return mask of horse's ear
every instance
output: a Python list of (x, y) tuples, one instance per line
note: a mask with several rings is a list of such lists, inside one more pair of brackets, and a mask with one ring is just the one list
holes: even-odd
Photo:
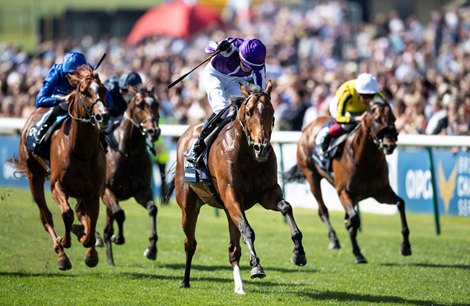
[(247, 89), (244, 85), (240, 84), (240, 88), (241, 92), (246, 99), (249, 95), (249, 93)]
[(153, 93), (155, 90), (155, 84), (150, 82), (146, 84), (148, 85), (146, 86), (148, 91)]
[(268, 80), (266, 88), (265, 93), (270, 96), (271, 95), (272, 85), (272, 81), (270, 80)]

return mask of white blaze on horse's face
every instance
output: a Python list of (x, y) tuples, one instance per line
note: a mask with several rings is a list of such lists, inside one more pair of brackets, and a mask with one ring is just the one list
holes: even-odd
[(255, 105), (251, 104), (251, 109), (247, 112), (250, 117), (246, 122), (250, 121), (249, 126), (247, 126), (247, 133), (249, 133), (249, 143), (253, 148), (256, 161), (261, 162), (267, 161), (270, 152), (272, 148), (270, 142), (273, 125), (273, 118), (274, 111), (271, 105), (263, 101), (263, 99), (270, 99), (267, 95), (262, 94), (260, 95), (256, 95), (252, 98), (256, 100)]
[(159, 104), (156, 98), (148, 91), (142, 91), (139, 93), (135, 94), (130, 103), (135, 103), (135, 107), (133, 107), (131, 111), (132, 113), (131, 117), (132, 117), (144, 137), (148, 137), (150, 141), (155, 142), (160, 135), (161, 131), (158, 125), (159, 115), (158, 108), (159, 110)]
[(109, 122), (109, 115), (106, 107), (104, 102), (106, 98), (106, 92), (103, 85), (100, 86), (96, 80), (93, 80), (90, 85), (89, 90), (95, 95), (90, 95), (92, 100), (91, 105), (91, 116), (92, 124), (96, 125), (102, 132), (107, 129)]

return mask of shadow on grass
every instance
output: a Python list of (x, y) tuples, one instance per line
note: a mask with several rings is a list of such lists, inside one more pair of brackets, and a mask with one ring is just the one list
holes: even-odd
[[(263, 266), (264, 271), (268, 273), (270, 271), (274, 271), (284, 273), (314, 273), (318, 272), (316, 270), (303, 267), (298, 267), (293, 265), (293, 268), (279, 268), (268, 266)], [(231, 271), (231, 267), (230, 264), (224, 265), (193, 265), (191, 266), (191, 270), (206, 271), (229, 270)], [(161, 264), (160, 267), (176, 270), (180, 270), (184, 271), (185, 267), (185, 264)], [(243, 270), (247, 269), (248, 271), (252, 269), (251, 268), (242, 264), (239, 269)]]
[(455, 269), (470, 270), (470, 265), (454, 264), (456, 265), (443, 264), (423, 263), (384, 263), (380, 265), (382, 266), (393, 267), (412, 266), (416, 267), (433, 268), (448, 268)]
[[(434, 301), (419, 300), (413, 299), (409, 299), (401, 297), (395, 296), (378, 296), (372, 295), (354, 294), (342, 292), (328, 291), (323, 292), (302, 293), (296, 292), (300, 296), (311, 298), (312, 300), (319, 301), (323, 300), (331, 302), (331, 300), (337, 300), (339, 304), (344, 301), (351, 302), (357, 302), (374, 304), (383, 303), (390, 303), (400, 305), (408, 304), (415, 305), (436, 305), (438, 306), (449, 305), (448, 303), (444, 304), (438, 303)], [(467, 305), (469, 304), (456, 303), (451, 304), (458, 306), (463, 305)]]
[(26, 277), (24, 278), (33, 277), (45, 277), (50, 278), (59, 277), (57, 278), (64, 277), (69, 277), (67, 278), (74, 277), (78, 277), (78, 275), (70, 274), (62, 272), (63, 273), (41, 273), (21, 272), (4, 272), (0, 271), (0, 277), (2, 276), (17, 277)]

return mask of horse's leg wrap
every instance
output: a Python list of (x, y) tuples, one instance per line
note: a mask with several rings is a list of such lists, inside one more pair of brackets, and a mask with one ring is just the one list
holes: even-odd
[(305, 265), (307, 261), (306, 262), (305, 252), (302, 243), (303, 236), (296, 223), (293, 215), (293, 211), (291, 206), (287, 201), (283, 200), (277, 203), (277, 208), (285, 218), (290, 227), (291, 231), (291, 238), (294, 243), (293, 255), (291, 259), (294, 264), (299, 265)]

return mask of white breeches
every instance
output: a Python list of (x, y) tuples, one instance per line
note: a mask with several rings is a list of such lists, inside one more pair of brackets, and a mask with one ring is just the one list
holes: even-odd
[(242, 96), (240, 89), (240, 82), (244, 82), (250, 77), (240, 77), (228, 76), (221, 73), (214, 69), (211, 64), (207, 64), (200, 76), (203, 88), (205, 88), (208, 97), (208, 101), (212, 108), (214, 113), (218, 113), (227, 106), (231, 103), (231, 97), (238, 97)]

